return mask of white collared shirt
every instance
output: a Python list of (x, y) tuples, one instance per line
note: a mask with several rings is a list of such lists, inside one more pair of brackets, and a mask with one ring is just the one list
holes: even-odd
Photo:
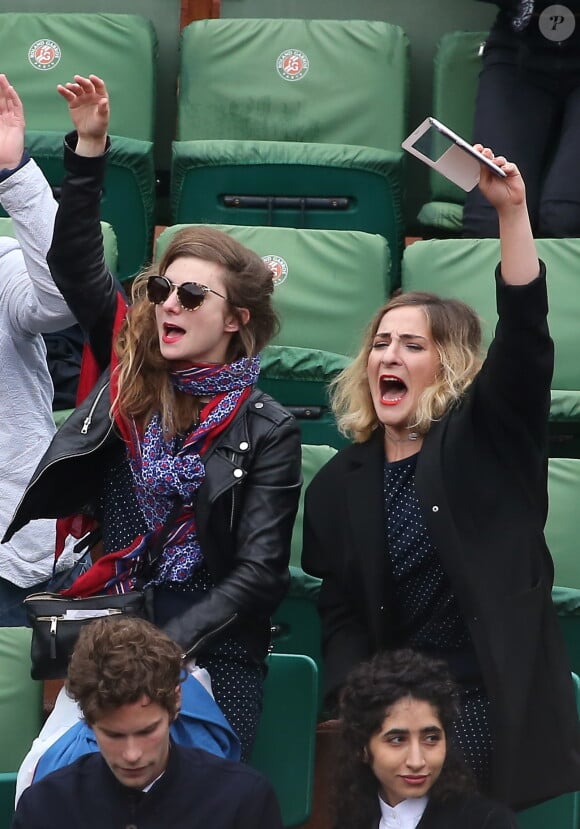
[(415, 829), (420, 821), (428, 802), (428, 795), (418, 798), (410, 798), (400, 802), (397, 806), (391, 807), (379, 797), (379, 801), (381, 812), (381, 818), (378, 829)]

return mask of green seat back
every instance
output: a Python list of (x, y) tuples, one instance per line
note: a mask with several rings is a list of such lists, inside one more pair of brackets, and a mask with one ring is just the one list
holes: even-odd
[(268, 672), (264, 687), (264, 705), (250, 764), (264, 774), (272, 784), (280, 805), (284, 827), (293, 827), (304, 823), (310, 815), (313, 790), (315, 738), (317, 703), (317, 672), (315, 663), (308, 656), (285, 654), (271, 654), (268, 659)]
[[(552, 384), (552, 401), (550, 415), (551, 455), (580, 457), (580, 362), (578, 358), (578, 319), (580, 315), (580, 295), (577, 284), (577, 271), (580, 258), (580, 239), (538, 239), (536, 243), (539, 257), (546, 263), (548, 276), (549, 312), (549, 326), (555, 345), (555, 366)], [(496, 322), (494, 270), (500, 258), (499, 241), (494, 239), (445, 239), (414, 242), (405, 251), (402, 266), (402, 285), (404, 291), (425, 290), (465, 301), (477, 311), (482, 320), (486, 348), (491, 340)]]
[[(390, 243), (396, 282), (403, 241), (401, 142), (406, 132), (409, 71), (408, 39), (401, 28), (383, 21), (302, 20), (298, 19), (223, 19), (196, 21), (183, 30), (178, 108), (178, 124), (172, 168), (172, 206), (174, 221), (283, 226), (326, 229), (357, 230), (383, 234)], [(253, 201), (238, 199), (233, 207), (227, 205), (227, 196), (249, 196)], [(271, 197), (295, 200), (291, 203), (272, 202)], [(335, 207), (323, 208), (319, 199), (325, 199)], [(340, 207), (340, 198), (349, 200), (346, 207)]]
[[(108, 266), (112, 273), (116, 275), (117, 269), (117, 263), (118, 253), (116, 236), (112, 226), (105, 222), (101, 223), (105, 253), (105, 258)], [(15, 234), (12, 220), (7, 217), (0, 217), (0, 236), (4, 236), (15, 237)]]
[(408, 70), (408, 39), (401, 28), (383, 21), (276, 19), (219, 19), (193, 22), (182, 31), (177, 140), (220, 139), (314, 142), (359, 145), (394, 150), (399, 148), (406, 129)]
[(260, 388), (272, 396), (295, 415), (300, 426), (303, 444), (327, 444), (339, 448), (348, 443), (348, 439), (339, 433), (334, 416), (330, 407), (329, 392), (329, 384), (333, 378), (349, 364), (351, 359), (345, 356), (318, 349), (271, 345), (266, 347), (261, 354), (261, 369), (259, 383)]
[(274, 652), (304, 654), (312, 658), (317, 665), (319, 681), (319, 710), (322, 705), (322, 679), (323, 663), (321, 645), (321, 630), (317, 607), (317, 600), (321, 580), (305, 573), (301, 568), (302, 536), (305, 492), (312, 479), (319, 469), (335, 455), (336, 449), (330, 446), (302, 444), (302, 468), (303, 482), (297, 514), (293, 530), (290, 563), (291, 582), (288, 594), (272, 617), (272, 644)]
[(33, 681), (30, 676), (30, 659), (31, 629), (22, 627), (0, 627), (0, 734), (2, 735), (0, 753), (0, 773), (13, 772), (17, 770), (41, 728), (42, 720), (42, 683)]
[(580, 460), (575, 458), (551, 458), (549, 464), (549, 511), (545, 529), (547, 543), (553, 559), (555, 572), (552, 597), (566, 645), (572, 670), (580, 673), (580, 557), (578, 553), (578, 531), (576, 518), (580, 501)]
[(2, 57), (2, 68), (24, 102), (27, 130), (64, 132), (71, 129), (66, 102), (56, 93), (56, 85), (71, 81), (74, 74), (96, 74), (106, 81), (111, 101), (110, 133), (147, 141), (153, 141), (155, 109), (156, 35), (151, 21), (140, 15), (126, 14), (5, 12), (0, 15), (0, 53)]
[(337, 449), (328, 445), (314, 445), (302, 444), (302, 472), (303, 484), (300, 496), (298, 509), (295, 521), (292, 538), (290, 564), (295, 567), (301, 567), (302, 539), (302, 534), (304, 507), (304, 499), (305, 491), (315, 475), (336, 453)]
[[(438, 43), (434, 60), (432, 115), (466, 139), (471, 142), (478, 79), (481, 66), (480, 47), (487, 37), (487, 32), (456, 31), (445, 34)], [(452, 231), (461, 229), (465, 191), (432, 169), (429, 171), (430, 203), (422, 208), (419, 219), (424, 224)]]
[(64, 178), (62, 141), (71, 124), (66, 103), (56, 92), (56, 84), (69, 82), (75, 74), (97, 74), (106, 81), (111, 100), (111, 124), (112, 148), (108, 163), (101, 207), (101, 217), (115, 228), (119, 250), (118, 277), (124, 280), (134, 275), (151, 256), (154, 222), (155, 194), (155, 172), (153, 156), (157, 43), (154, 27), (146, 17), (131, 14), (7, 12), (0, 14), (0, 49), (2, 68), (23, 99), (27, 125), (26, 142), (29, 150), (56, 191)]
[[(358, 349), (364, 328), (375, 311), (384, 301), (390, 290), (390, 263), (388, 247), (383, 237), (354, 231), (330, 231), (224, 225), (220, 228), (266, 259), (272, 268), (275, 288), (274, 302), (283, 322), (274, 344), (321, 350), (352, 356)], [(156, 259), (160, 258), (170, 239), (181, 226), (175, 225), (163, 231), (157, 242)]]

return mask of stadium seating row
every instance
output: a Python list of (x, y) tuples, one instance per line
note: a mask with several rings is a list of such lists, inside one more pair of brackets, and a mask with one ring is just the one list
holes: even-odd
[[(273, 225), (356, 230), (383, 234), (390, 245), (393, 275), (397, 277), (404, 236), (402, 206), (404, 182), (403, 154), (399, 146), (407, 130), (409, 42), (402, 28), (380, 21), (236, 20), (198, 20), (182, 30), (178, 108), (172, 167), (172, 221)], [(100, 74), (108, 82), (112, 103), (111, 132), (114, 138), (103, 196), (103, 218), (115, 228), (119, 243), (119, 277), (128, 279), (150, 256), (155, 214), (155, 175), (153, 149), (155, 116), (156, 34), (150, 21), (138, 15), (119, 14), (11, 13), (0, 14), (0, 42), (4, 70), (21, 95), (27, 114), (27, 144), (56, 188), (62, 179), (61, 139), (69, 124), (65, 106), (55, 93), (55, 84), (68, 81), (75, 72)]]

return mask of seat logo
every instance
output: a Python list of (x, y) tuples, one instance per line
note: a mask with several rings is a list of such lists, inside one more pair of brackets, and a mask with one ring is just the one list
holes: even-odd
[(34, 42), (29, 49), (28, 54), (28, 59), (32, 66), (41, 71), (47, 71), (57, 66), (61, 59), (61, 50), (57, 43), (49, 39), (41, 39)]
[(281, 53), (276, 62), (276, 68), (280, 76), (285, 80), (293, 82), (301, 80), (307, 73), (309, 69), (309, 60), (305, 53), (296, 49), (290, 49)]
[(272, 273), (272, 279), (274, 287), (277, 287), (285, 281), (288, 275), (289, 270), (287, 262), (282, 257), (270, 254), (272, 255), (266, 255), (262, 257), (264, 263), (268, 266)]

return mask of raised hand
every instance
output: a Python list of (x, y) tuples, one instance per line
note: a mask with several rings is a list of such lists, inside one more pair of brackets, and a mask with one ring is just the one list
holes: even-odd
[(0, 74), (0, 169), (12, 169), (18, 166), (21, 160), (24, 148), (25, 119), (22, 103), (16, 91), (10, 84), (5, 74)]
[(506, 178), (501, 178), (495, 175), (482, 164), (481, 169), (479, 187), (483, 194), (494, 207), (499, 211), (503, 209), (518, 208), (525, 204), (525, 185), (516, 164), (508, 161), (504, 156), (494, 156), (493, 150), (476, 143), (474, 147), (506, 173)]
[(67, 101), (72, 122), (78, 132), (78, 140), (76, 152), (81, 155), (94, 155), (101, 154), (105, 148), (110, 112), (108, 95), (105, 83), (97, 76), (91, 74), (88, 78), (75, 74), (73, 82), (57, 86), (58, 93)]

